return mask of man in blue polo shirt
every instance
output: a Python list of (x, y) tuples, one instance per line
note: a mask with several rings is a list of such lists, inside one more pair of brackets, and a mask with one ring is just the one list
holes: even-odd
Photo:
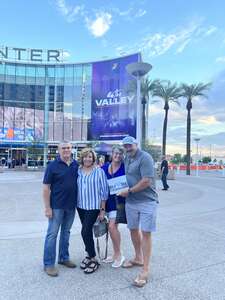
[(57, 236), (61, 226), (59, 245), (58, 263), (70, 268), (75, 268), (76, 266), (69, 258), (69, 244), (70, 230), (74, 221), (76, 204), (77, 204), (77, 181), (78, 165), (75, 160), (71, 159), (72, 145), (67, 142), (63, 142), (58, 146), (59, 156), (52, 162), (48, 166), (45, 173), (43, 181), (43, 194), (45, 210), (45, 214), (48, 219), (48, 228), (44, 248), (44, 271), (50, 276), (58, 276), (58, 271), (55, 266), (56, 254), (56, 246)]

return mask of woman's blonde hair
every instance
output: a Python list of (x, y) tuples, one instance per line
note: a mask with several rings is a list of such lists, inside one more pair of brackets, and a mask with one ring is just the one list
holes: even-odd
[(92, 154), (93, 164), (95, 163), (97, 158), (96, 154), (94, 150), (90, 148), (84, 148), (81, 152), (80, 160), (81, 162), (82, 167), (83, 165), (83, 161), (84, 157), (85, 157), (89, 154), (91, 153)]
[(124, 148), (120, 145), (113, 145), (112, 149), (112, 153), (116, 151), (118, 151), (123, 154), (124, 154)]

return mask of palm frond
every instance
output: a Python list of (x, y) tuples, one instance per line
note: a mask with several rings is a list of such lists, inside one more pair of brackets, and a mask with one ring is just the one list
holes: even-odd
[(212, 84), (210, 83), (206, 83), (206, 84), (199, 82), (201, 83), (195, 84), (190, 84), (190, 85), (183, 83), (181, 85), (182, 92), (182, 96), (189, 99), (194, 99), (192, 98), (197, 97), (199, 96), (207, 98), (207, 94), (206, 93), (210, 88)]
[(172, 84), (170, 81), (166, 80), (162, 81), (155, 87), (155, 88), (152, 93), (152, 96), (161, 98), (166, 103), (173, 102), (176, 100), (175, 104), (176, 103), (178, 103), (178, 100), (175, 99), (178, 99), (181, 95), (181, 88), (175, 83)]

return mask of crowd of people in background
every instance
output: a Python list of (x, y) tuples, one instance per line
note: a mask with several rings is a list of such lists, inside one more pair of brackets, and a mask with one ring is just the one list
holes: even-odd
[[(79, 163), (71, 157), (72, 145), (67, 142), (60, 143), (58, 150), (59, 156), (47, 166), (43, 181), (43, 193), (45, 214), (48, 219), (48, 227), (44, 247), (44, 254), (43, 258), (44, 270), (49, 276), (58, 276), (58, 270), (55, 265), (57, 257), (59, 264), (69, 268), (75, 268), (76, 264), (70, 259), (69, 250), (70, 231), (77, 211), (81, 222), (81, 236), (83, 241), (85, 254), (83, 259), (80, 263), (80, 268), (86, 274), (91, 274), (97, 271), (101, 265), (101, 261), (97, 258), (93, 233), (93, 226), (97, 220), (102, 221), (107, 217), (109, 221), (108, 226), (113, 248), (112, 255), (108, 255), (102, 262), (106, 263), (110, 263), (113, 268), (123, 268), (143, 267), (132, 282), (135, 286), (142, 287), (147, 283), (150, 272), (150, 261), (152, 249), (152, 234), (156, 229), (156, 222), (158, 199), (155, 184), (154, 163), (152, 157), (146, 152), (139, 149), (136, 141), (132, 136), (127, 136), (122, 140), (123, 146), (115, 145), (112, 149), (111, 161), (107, 162), (101, 162), (98, 166), (96, 154), (92, 148), (86, 148), (82, 150)], [(121, 235), (119, 229), (118, 212), (121, 205), (125, 208), (126, 220), (134, 250), (134, 258), (126, 259), (121, 247)], [(126, 187), (114, 193), (108, 183), (113, 179), (120, 182), (126, 178)], [(60, 230), (58, 257), (56, 253), (56, 243), (59, 230)]]

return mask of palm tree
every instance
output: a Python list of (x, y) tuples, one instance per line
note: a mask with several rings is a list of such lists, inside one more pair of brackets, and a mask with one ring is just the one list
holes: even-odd
[(181, 86), (182, 92), (182, 96), (186, 98), (187, 100), (186, 106), (187, 112), (187, 124), (186, 143), (186, 154), (187, 162), (186, 175), (190, 175), (191, 152), (191, 118), (192, 100), (196, 97), (203, 97), (207, 98), (205, 92), (209, 90), (211, 83), (204, 84), (204, 83), (193, 84), (189, 85), (184, 83)]
[[(175, 103), (179, 105), (179, 101), (177, 100), (180, 96), (181, 95), (181, 91), (180, 87), (178, 87), (176, 83), (173, 84), (169, 81), (163, 81), (155, 87), (153, 92), (152, 95), (153, 96), (161, 98), (164, 102), (164, 107), (165, 113), (163, 125), (163, 130), (162, 149), (162, 155), (166, 155), (166, 145), (167, 131), (168, 115), (169, 107), (169, 103)], [(153, 101), (158, 103), (158, 100)]]
[[(148, 107), (150, 95), (152, 94), (154, 89), (160, 84), (160, 80), (159, 79), (151, 80), (148, 78), (144, 78), (141, 82), (141, 93), (142, 113), (142, 145), (145, 145), (146, 141), (146, 127), (148, 114)], [(128, 92), (135, 92), (136, 94), (137, 88), (137, 81), (135, 80), (131, 80), (128, 87)]]

